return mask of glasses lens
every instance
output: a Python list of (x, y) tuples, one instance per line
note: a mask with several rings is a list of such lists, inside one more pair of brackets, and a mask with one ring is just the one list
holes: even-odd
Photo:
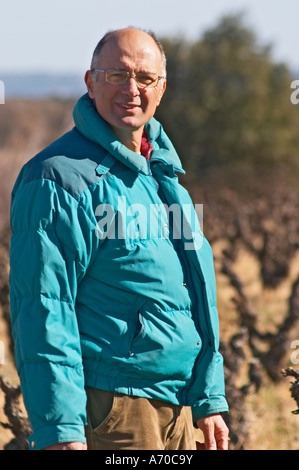
[(106, 81), (112, 84), (116, 84), (120, 85), (125, 84), (128, 78), (128, 74), (126, 71), (108, 70), (106, 72)]
[[(144, 72), (137, 72), (134, 77), (139, 87), (155, 87), (157, 84), (159, 79), (158, 75), (154, 73)], [(130, 76), (129, 72), (125, 71), (117, 70), (106, 70), (106, 82), (117, 85), (124, 85), (127, 81)]]
[(158, 75), (154, 74), (156, 73), (151, 73), (139, 72), (136, 75), (136, 80), (138, 84), (142, 87), (152, 87), (156, 86), (158, 79)]

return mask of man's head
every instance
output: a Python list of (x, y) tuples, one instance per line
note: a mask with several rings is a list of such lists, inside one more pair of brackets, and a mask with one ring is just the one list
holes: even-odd
[[(130, 134), (140, 136), (146, 123), (154, 115), (164, 93), (166, 85), (166, 60), (162, 47), (154, 35), (136, 28), (127, 28), (107, 33), (98, 44), (93, 55), (91, 69), (86, 72), (85, 79), (90, 98), (94, 100), (97, 111), (110, 125), (121, 141), (128, 140)], [(119, 71), (128, 72), (127, 74), (114, 74)], [(151, 79), (155, 82), (150, 83)]]

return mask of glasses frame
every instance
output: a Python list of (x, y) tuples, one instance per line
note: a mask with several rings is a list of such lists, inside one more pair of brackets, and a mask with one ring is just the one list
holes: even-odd
[[(110, 84), (115, 85), (121, 86), (126, 85), (129, 79), (130, 78), (134, 78), (138, 87), (143, 88), (153, 88), (157, 87), (160, 80), (162, 79), (166, 79), (166, 76), (160, 76), (153, 72), (149, 72), (152, 74), (156, 76), (157, 77), (153, 84), (145, 85), (139, 83), (137, 77), (138, 71), (137, 74), (127, 71), (119, 69), (91, 69), (91, 73), (96, 72), (104, 73), (105, 75), (105, 81)], [(108, 79), (108, 73), (110, 72), (121, 72), (126, 74), (126, 79), (124, 83), (118, 83), (120, 84), (110, 82)]]

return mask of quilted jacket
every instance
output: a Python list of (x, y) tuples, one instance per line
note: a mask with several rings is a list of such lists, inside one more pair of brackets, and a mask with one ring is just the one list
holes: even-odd
[(146, 135), (154, 148), (150, 161), (124, 147), (95, 109), (87, 94), (75, 105), (74, 114), (75, 127), (24, 165), (15, 184), (12, 194), (11, 216), (10, 287), (11, 312), (16, 361), (24, 399), (33, 431), (29, 439), (31, 448), (40, 449), (57, 442), (78, 441), (85, 442), (86, 406), (85, 386), (156, 399), (192, 406), (194, 419), (210, 414), (228, 411), (225, 395), (222, 357), (219, 353), (218, 317), (216, 299), (215, 277), (211, 247), (202, 233), (194, 206), (187, 191), (179, 183), (177, 173), (184, 172), (177, 154), (159, 122), (153, 118), (145, 126)]

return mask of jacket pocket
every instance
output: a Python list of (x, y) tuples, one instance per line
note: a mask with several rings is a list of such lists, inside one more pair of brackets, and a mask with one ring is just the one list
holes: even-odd
[[(132, 344), (136, 343), (137, 341), (143, 337), (144, 329), (144, 323), (143, 318), (140, 312), (138, 312), (138, 319), (137, 321), (135, 333), (132, 342)], [(130, 352), (131, 354), (131, 351)]]
[(149, 374), (153, 376), (166, 376), (179, 378), (186, 381), (191, 375), (195, 360), (201, 349), (201, 340), (195, 326), (189, 310), (167, 310), (165, 311), (160, 308), (145, 305), (139, 313), (139, 318), (135, 333), (130, 349), (130, 363), (132, 367), (137, 369), (145, 375)]

